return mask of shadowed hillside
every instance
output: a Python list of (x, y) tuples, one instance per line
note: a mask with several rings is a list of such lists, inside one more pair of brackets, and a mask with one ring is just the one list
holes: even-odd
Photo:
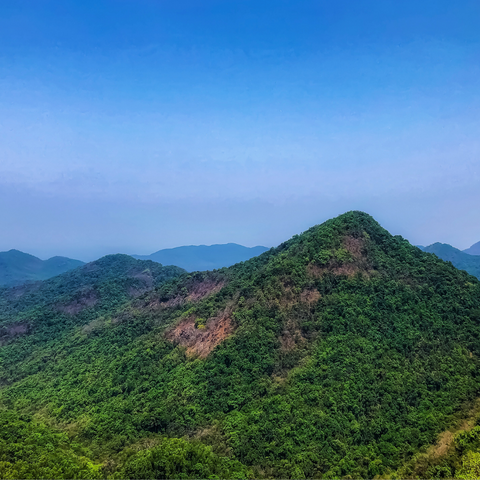
[[(14, 289), (3, 291), (2, 300), (13, 312), (3, 316), (4, 329), (35, 315), (33, 325), (0, 348), (0, 413), (4, 426), (5, 459), (17, 473), (29, 469), (15, 455), (14, 442), (25, 442), (24, 424), (34, 417), (39, 439), (53, 432), (69, 434), (62, 443), (52, 443), (52, 451), (64, 452), (85, 478), (206, 478), (214, 474), (221, 478), (336, 478), (369, 478), (393, 473), (431, 443), (458, 418), (465, 415), (480, 391), (480, 283), (476, 278), (415, 247), (399, 236), (392, 236), (367, 214), (352, 211), (307, 231), (247, 262), (217, 271), (185, 274), (139, 295), (128, 302), (107, 304), (110, 287), (101, 290), (102, 309), (80, 321), (66, 322), (73, 299), (60, 300), (63, 289), (68, 289), (69, 277), (57, 284), (57, 296), (35, 310), (14, 306)], [(51, 455), (46, 467), (58, 470), (57, 478), (68, 476)], [(91, 301), (75, 298), (74, 306)], [(60, 336), (57, 326), (69, 323)], [(8, 428), (18, 421), (19, 433)], [(45, 449), (38, 439), (35, 449)]]
[(436, 243), (426, 247), (421, 247), (422, 250), (429, 253), (433, 253), (443, 260), (451, 262), (455, 267), (461, 270), (464, 270), (480, 279), (480, 256), (471, 255), (461, 251), (447, 244)]
[(47, 279), (78, 267), (85, 264), (82, 261), (56, 256), (44, 261), (31, 255), (15, 250), (11, 250), (7, 252), (0, 252), (0, 285), (12, 286), (35, 281)]

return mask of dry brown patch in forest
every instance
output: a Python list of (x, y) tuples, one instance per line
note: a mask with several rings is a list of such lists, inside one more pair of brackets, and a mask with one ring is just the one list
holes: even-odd
[(158, 298), (151, 301), (148, 305), (149, 308), (155, 309), (157, 308), (164, 309), (178, 306), (184, 303), (184, 299), (182, 296), (178, 295), (176, 296), (171, 298), (166, 301), (161, 302)]
[(431, 447), (428, 453), (432, 456), (436, 458), (443, 456), (447, 454), (454, 440), (456, 434), (462, 431), (470, 431), (476, 424), (477, 417), (479, 413), (480, 404), (477, 400), (477, 405), (473, 408), (469, 418), (463, 420), (458, 426), (446, 431), (442, 432), (439, 436), (436, 444)]
[(365, 258), (364, 252), (365, 240), (363, 237), (358, 237), (346, 236), (343, 241), (343, 245), (346, 250), (350, 252), (352, 256), (356, 258), (356, 259)]
[(305, 303), (311, 304), (315, 303), (321, 298), (321, 294), (316, 290), (309, 289), (305, 289), (301, 292), (300, 297), (301, 301)]
[(16, 300), (17, 299), (28, 293), (34, 292), (40, 289), (41, 283), (39, 280), (38, 282), (32, 283), (28, 283), (23, 285), (12, 287), (6, 292), (6, 295), (11, 298)]
[(0, 328), (0, 347), (6, 343), (11, 339), (15, 337), (23, 335), (28, 333), (29, 327), (26, 322), (17, 322)]
[(154, 283), (154, 279), (149, 271), (142, 271), (144, 272), (131, 273), (132, 278), (140, 281), (141, 285), (136, 286), (132, 286), (128, 288), (128, 295), (135, 298), (153, 289)]
[(292, 330), (286, 329), (282, 334), (280, 338), (281, 346), (281, 351), (290, 351), (294, 349), (298, 345), (306, 342), (306, 340), (299, 329)]
[(76, 299), (66, 304), (57, 304), (57, 310), (63, 313), (71, 315), (75, 315), (87, 308), (95, 306), (98, 302), (98, 298), (97, 293), (91, 290), (86, 292)]
[(132, 275), (132, 277), (141, 281), (148, 287), (152, 287), (153, 285), (153, 278), (150, 272), (146, 271), (136, 273)]
[(332, 273), (336, 275), (345, 275), (349, 277), (352, 277), (359, 272), (363, 274), (369, 275), (369, 273), (362, 270), (357, 264), (353, 263), (347, 263), (340, 265), (330, 264), (325, 267), (321, 267), (317, 265), (312, 264), (307, 267), (307, 270), (310, 276), (314, 278), (319, 278), (328, 273)]
[(7, 326), (6, 329), (6, 333), (11, 336), (25, 334), (23, 333), (27, 333), (28, 329), (28, 324), (24, 322), (20, 322), (22, 323), (15, 323)]
[(228, 437), (222, 430), (218, 424), (215, 424), (198, 430), (193, 434), (192, 438), (208, 445), (211, 445), (213, 452), (220, 456), (225, 457), (230, 457), (232, 454), (232, 450), (228, 443)]
[(207, 296), (218, 292), (224, 287), (226, 282), (224, 280), (216, 281), (211, 279), (207, 279), (200, 282), (193, 284), (192, 288), (189, 289), (189, 293), (186, 300), (196, 302)]
[(363, 270), (357, 265), (352, 263), (348, 263), (337, 267), (334, 267), (331, 271), (337, 275), (344, 275), (350, 277), (352, 277), (359, 272)]
[(157, 300), (153, 300), (149, 305), (150, 308), (158, 308), (162, 309), (179, 306), (186, 302), (197, 302), (209, 295), (217, 293), (226, 285), (226, 280), (220, 280), (206, 279), (199, 282), (195, 282), (186, 286), (188, 293), (186, 296), (180, 295), (176, 295), (165, 301), (161, 302)]
[(203, 328), (197, 328), (195, 325), (195, 316), (191, 316), (182, 320), (177, 326), (168, 332), (166, 336), (170, 341), (174, 341), (187, 348), (187, 355), (196, 356), (203, 358), (207, 357), (212, 350), (234, 332), (234, 326), (230, 316), (223, 314), (219, 316), (208, 320)]
[(436, 445), (432, 448), (432, 456), (439, 457), (444, 456), (448, 452), (449, 448), (452, 443), (454, 439), (454, 434), (449, 431), (445, 431), (440, 435)]
[(310, 263), (307, 267), (307, 271), (310, 276), (314, 278), (318, 278), (322, 276), (328, 269), (326, 267), (322, 267), (316, 264)]
[(370, 277), (372, 272), (368, 263), (367, 257), (365, 253), (365, 239), (362, 237), (345, 236), (342, 242), (342, 247), (349, 252), (352, 258), (349, 261), (341, 262), (333, 258), (324, 266), (313, 264), (308, 265), (307, 269), (310, 276), (314, 278), (318, 278), (329, 272), (338, 275), (344, 275), (350, 277), (352, 277), (359, 272), (368, 277)]
[(129, 296), (134, 298), (138, 297), (147, 292), (151, 290), (151, 288), (143, 287), (129, 287), (127, 291), (127, 292)]
[(467, 417), (453, 425), (450, 429), (440, 433), (435, 444), (430, 446), (426, 452), (416, 456), (413, 462), (401, 467), (396, 473), (401, 478), (406, 478), (405, 474), (408, 470), (408, 478), (422, 478), (429, 466), (437, 464), (441, 461), (442, 457), (449, 455), (454, 449), (454, 440), (456, 435), (463, 431), (470, 431), (476, 424), (480, 414), (480, 399), (477, 399), (469, 412)]

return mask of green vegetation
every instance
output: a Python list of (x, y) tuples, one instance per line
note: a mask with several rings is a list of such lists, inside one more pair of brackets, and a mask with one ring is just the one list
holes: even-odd
[(44, 261), (31, 255), (15, 250), (11, 250), (7, 252), (0, 252), (0, 286), (10, 286), (19, 285), (28, 282), (32, 282), (47, 279), (84, 265), (82, 261), (57, 256)]
[(477, 412), (473, 420), (473, 426), (465, 422), (469, 428), (452, 433), (448, 431), (444, 432), (439, 443), (423, 452), (416, 455), (396, 472), (391, 475), (391, 479), (412, 478), (456, 479), (467, 480), (479, 478), (480, 474), (480, 418)]
[[(463, 252), (447, 244), (436, 243), (427, 247), (423, 247), (422, 250), (429, 253), (433, 253), (443, 260), (450, 262), (458, 269), (463, 270), (480, 279), (480, 256)], [(472, 249), (476, 246), (475, 244)]]
[[(79, 293), (71, 293), (67, 279), (45, 288), (40, 297), (34, 291), (14, 300), (13, 289), (2, 292), (3, 325), (19, 324), (35, 316), (27, 333), (11, 337), (0, 350), (0, 400), (10, 415), (40, 417), (52, 430), (68, 432), (72, 458), (82, 457), (75, 445), (88, 449), (90, 471), (112, 478), (153, 478), (244, 477), (319, 478), (392, 476), (467, 410), (480, 393), (480, 281), (389, 233), (363, 212), (350, 212), (313, 228), (252, 260), (218, 271), (182, 275), (127, 302), (125, 293), (119, 301), (110, 300), (108, 292), (123, 291), (130, 280), (111, 279), (96, 288), (102, 301), (73, 315), (57, 309)], [(468, 456), (469, 468), (477, 461)]]
[(100, 478), (100, 465), (95, 465), (86, 456), (89, 452), (83, 447), (75, 442), (70, 440), (65, 433), (55, 431), (43, 424), (24, 414), (19, 416), (1, 409), (0, 414), (0, 478), (11, 479), (69, 478), (86, 478), (91, 479)]
[(33, 354), (37, 346), (44, 349), (49, 345), (59, 345), (61, 336), (71, 334), (71, 328), (82, 326), (85, 332), (94, 327), (102, 317), (114, 311), (117, 307), (165, 282), (183, 274), (184, 270), (174, 266), (164, 267), (160, 264), (149, 261), (140, 261), (126, 255), (110, 255), (76, 269), (42, 282), (15, 287), (0, 289), (0, 346), (14, 342), (11, 349), (6, 347), (0, 350), (0, 374), (5, 378), (3, 368), (10, 364), (15, 368), (16, 363)]

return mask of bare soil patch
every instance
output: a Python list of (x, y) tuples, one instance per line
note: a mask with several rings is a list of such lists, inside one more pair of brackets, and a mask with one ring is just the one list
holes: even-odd
[(191, 316), (183, 320), (165, 335), (169, 340), (177, 343), (187, 348), (187, 355), (193, 356), (197, 356), (201, 358), (206, 358), (211, 351), (224, 340), (234, 332), (234, 326), (232, 320), (228, 315), (223, 314), (219, 316), (208, 320), (203, 328), (195, 328), (195, 316)]
[(188, 301), (196, 302), (207, 296), (218, 292), (224, 287), (226, 282), (224, 280), (216, 281), (211, 279), (207, 279), (201, 282), (193, 284), (192, 288), (189, 291), (187, 298)]

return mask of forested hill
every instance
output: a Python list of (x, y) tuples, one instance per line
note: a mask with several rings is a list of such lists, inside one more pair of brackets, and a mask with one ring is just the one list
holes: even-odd
[(19, 285), (24, 283), (47, 279), (78, 267), (84, 265), (84, 262), (64, 257), (56, 256), (44, 261), (34, 256), (15, 250), (10, 250), (6, 252), (0, 252), (0, 286), (4, 285), (9, 286)]
[(0, 345), (17, 341), (21, 343), (25, 341), (30, 345), (34, 342), (41, 345), (44, 340), (53, 340), (63, 329), (84, 323), (97, 317), (102, 313), (107, 313), (118, 306), (152, 289), (165, 282), (185, 273), (183, 269), (172, 266), (164, 267), (156, 262), (136, 260), (127, 255), (116, 254), (107, 256), (76, 269), (44, 281), (7, 288), (0, 288)]
[(247, 247), (233, 243), (207, 246), (206, 245), (194, 246), (184, 246), (168, 249), (164, 249), (147, 256), (133, 255), (134, 258), (145, 260), (152, 260), (163, 264), (179, 266), (190, 272), (196, 271), (213, 270), (231, 266), (237, 263), (245, 261), (262, 253), (269, 249), (263, 246)]
[[(79, 317), (59, 334), (56, 326), (65, 324), (65, 314), (48, 306), (38, 306), (32, 328), (11, 338), (0, 350), (0, 436), (0, 473), (11, 478), (192, 478), (319, 478), (395, 476), (413, 457), (437, 439), (439, 434), (467, 413), (480, 392), (480, 282), (474, 277), (386, 232), (372, 217), (360, 212), (350, 212), (315, 227), (242, 264), (212, 272), (186, 274), (140, 295), (128, 303), (107, 305), (95, 315)], [(12, 310), (11, 323), (20, 317)], [(449, 471), (450, 478), (464, 471)], [(38, 465), (31, 458), (43, 458)], [(432, 477), (429, 469), (422, 478)], [(23, 319), (32, 318), (22, 310)]]
[(433, 253), (443, 260), (451, 262), (455, 267), (461, 270), (464, 270), (480, 279), (480, 256), (468, 254), (455, 248), (448, 244), (436, 243), (426, 247), (422, 247), (422, 250), (429, 253)]

